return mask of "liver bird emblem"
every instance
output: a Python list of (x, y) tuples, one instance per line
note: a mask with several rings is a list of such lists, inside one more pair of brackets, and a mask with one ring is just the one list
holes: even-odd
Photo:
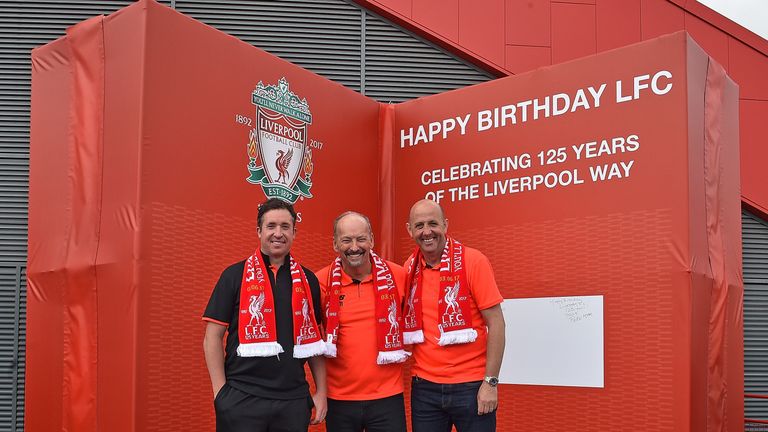
[(254, 295), (250, 296), (249, 312), (251, 316), (249, 323), (252, 327), (255, 318), (257, 325), (262, 324), (264, 318), (262, 311), (264, 304), (265, 300), (265, 296), (263, 290), (258, 297)]
[(395, 334), (399, 331), (399, 324), (397, 318), (397, 307), (396, 303), (393, 298), (388, 310), (388, 319), (390, 327), (388, 334), (390, 335)]
[(282, 182), (283, 184), (287, 184), (290, 174), (288, 170), (293, 154), (293, 149), (290, 149), (286, 152), (279, 150), (277, 152), (277, 158), (275, 162), (275, 165), (278, 171), (279, 175), (276, 182)]
[(309, 306), (307, 298), (303, 298), (302, 301), (302, 313), (303, 319), (302, 328), (307, 328), (311, 326), (311, 324), (309, 312)]
[(455, 285), (446, 287), (445, 292), (444, 300), (447, 304), (446, 308), (446, 312), (448, 312), (449, 308), (452, 310), (452, 313), (456, 313), (460, 311), (458, 311), (458, 304), (456, 300), (458, 293), (460, 284), (458, 280)]

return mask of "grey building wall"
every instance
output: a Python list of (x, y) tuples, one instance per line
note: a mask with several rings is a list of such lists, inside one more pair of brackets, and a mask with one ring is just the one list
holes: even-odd
[[(768, 396), (768, 222), (751, 213), (744, 211), (742, 217), (744, 298), (744, 337), (745, 353), (744, 357), (745, 377), (745, 393)], [(745, 418), (768, 420), (768, 399), (745, 398)], [(763, 430), (767, 430), (766, 425), (762, 425)]]

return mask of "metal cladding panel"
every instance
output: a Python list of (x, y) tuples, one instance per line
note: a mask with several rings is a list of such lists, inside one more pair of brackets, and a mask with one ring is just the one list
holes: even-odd
[[(768, 222), (744, 210), (742, 217), (744, 288), (744, 343), (745, 393), (760, 394), (768, 394)], [(745, 416), (754, 419), (768, 420), (768, 400), (763, 399), (745, 398)]]
[(361, 10), (358, 6), (339, 0), (258, 1), (243, 5), (227, 2), (181, 0), (174, 2), (177, 10), (253, 45), (383, 102), (397, 102), (449, 90), (489, 80), (491, 76), (384, 20)]
[(365, 26), (365, 81), (364, 94), (381, 102), (399, 102), (423, 96), (435, 94), (490, 80), (494, 77), (460, 60), (427, 42), (403, 30), (376, 16), (366, 13)]
[(7, 431), (23, 430), (25, 367), (24, 363), (25, 349), (25, 333), (26, 327), (23, 310), (26, 303), (26, 273), (24, 264), (8, 263), (0, 263), (0, 430)]
[(248, 2), (179, 0), (175, 2), (176, 9), (185, 14), (266, 51), (355, 90), (360, 91), (361, 25), (361, 12), (359, 8), (343, 1), (335, 0), (261, 1)]

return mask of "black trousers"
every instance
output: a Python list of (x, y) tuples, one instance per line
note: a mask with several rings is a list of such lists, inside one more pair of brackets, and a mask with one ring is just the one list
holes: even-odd
[(214, 403), (216, 418), (216, 432), (306, 432), (309, 425), (312, 405), (311, 398), (306, 398), (287, 400), (264, 399), (244, 392), (225, 384), (216, 396)]
[(360, 401), (351, 401), (328, 399), (328, 411), (326, 419), (327, 425), (327, 432), (406, 432), (406, 422), (403, 393), (396, 395), (380, 399)]

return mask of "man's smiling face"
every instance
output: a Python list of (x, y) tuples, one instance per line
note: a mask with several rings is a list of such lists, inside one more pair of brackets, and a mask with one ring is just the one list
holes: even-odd
[(424, 255), (428, 257), (441, 256), (446, 243), (446, 236), (448, 225), (448, 220), (444, 218), (443, 212), (438, 204), (426, 200), (422, 200), (414, 205), (411, 210), (407, 228), (410, 235), (419, 247)]
[(284, 209), (274, 209), (266, 212), (263, 216), (262, 224), (258, 227), (257, 232), (261, 245), (261, 251), (267, 255), (274, 258), (281, 258), (286, 256), (289, 252), (295, 236), (295, 228), (293, 218), (288, 210)]
[(334, 242), (334, 250), (338, 253), (344, 268), (348, 270), (362, 267), (370, 263), (370, 252), (373, 246), (373, 237), (367, 222), (361, 216), (354, 214), (350, 214), (339, 220), (337, 224)]

